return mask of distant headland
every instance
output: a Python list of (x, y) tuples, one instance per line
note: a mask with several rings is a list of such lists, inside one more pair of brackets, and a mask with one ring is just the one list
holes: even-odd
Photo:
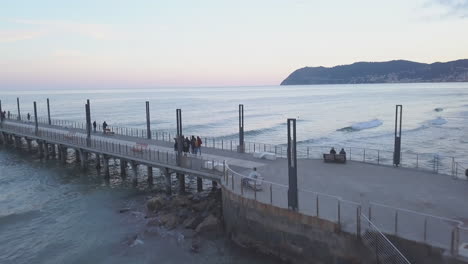
[(280, 83), (283, 85), (296, 85), (319, 84), (347, 84), (370, 83), (402, 83), (425, 82), (468, 82), (468, 59), (463, 59), (444, 63), (438, 62), (430, 64), (401, 60), (396, 60), (384, 62), (358, 62), (348, 65), (342, 65), (328, 68), (326, 67), (306, 67), (296, 70)]

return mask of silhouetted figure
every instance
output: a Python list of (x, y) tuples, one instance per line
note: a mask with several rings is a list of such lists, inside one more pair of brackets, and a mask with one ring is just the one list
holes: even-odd
[(330, 151), (330, 154), (336, 154), (336, 151), (333, 146)]
[(29, 122), (31, 117), (30, 113), (27, 113), (27, 119)]
[(196, 143), (197, 141), (194, 135), (193, 134), (190, 140), (191, 152), (192, 154), (196, 154)]
[(94, 133), (96, 133), (96, 129), (97, 125), (96, 121), (93, 122), (93, 127)]
[(198, 150), (197, 152), (199, 152), (201, 156), (201, 149), (202, 141), (200, 137), (198, 135), (197, 137), (197, 142), (198, 148), (197, 146)]
[(341, 148), (341, 149), (339, 153), (340, 155), (344, 155), (344, 159), (346, 160), (346, 153), (344, 149), (345, 148)]
[(103, 133), (106, 134), (108, 124), (107, 126), (107, 124), (105, 120), (102, 125), (103, 129)]
[(190, 148), (190, 141), (188, 137), (187, 136), (183, 142), (183, 151), (186, 155), (189, 152)]

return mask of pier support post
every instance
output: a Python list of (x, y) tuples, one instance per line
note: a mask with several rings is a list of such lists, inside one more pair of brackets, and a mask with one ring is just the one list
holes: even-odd
[(44, 149), (45, 159), (48, 160), (49, 160), (50, 156), (49, 148), (49, 144), (48, 143), (44, 141)]
[(39, 158), (42, 159), (44, 156), (44, 145), (42, 141), (38, 140), (37, 139), (38, 149)]
[(103, 155), (102, 159), (103, 161), (104, 177), (106, 180), (110, 179), (109, 162), (109, 157), (107, 155)]
[(80, 163), (80, 157), (79, 150), (78, 149), (74, 149), (75, 159), (76, 163)]
[(50, 109), (49, 99), (48, 97), (47, 100), (47, 104), (48, 118), (48, 124), (51, 125)]
[(35, 135), (37, 136), (39, 133), (38, 128), (38, 124), (37, 109), (37, 105), (35, 101), (33, 102), (34, 112), (35, 128)]
[(395, 139), (394, 144), (394, 148), (393, 163), (397, 168), (400, 164), (401, 158), (401, 139), (402, 119), (402, 105), (396, 105), (395, 114), (395, 131), (394, 135)]
[(244, 144), (244, 108), (243, 104), (239, 104), (239, 141), (238, 152), (240, 153), (244, 153), (245, 149)]
[(183, 174), (177, 173), (177, 178), (179, 182), (179, 192), (180, 194), (184, 194), (185, 192), (185, 175)]
[(32, 152), (32, 143), (31, 142), (32, 140), (28, 138), (26, 138), (27, 146), (27, 148), (28, 152)]
[(66, 146), (62, 146), (60, 150), (62, 153), (62, 160), (61, 158), (62, 163), (64, 163), (65, 164), (67, 160), (68, 156), (67, 146), (66, 148)]
[(55, 144), (51, 144), (51, 154), (53, 158), (56, 158), (56, 145)]
[(96, 165), (95, 166), (98, 171), (100, 171), (101, 167), (101, 161), (100, 154), (98, 153), (96, 153), (95, 156)]
[(18, 149), (22, 148), (21, 147), (21, 137), (17, 136), (14, 136), (15, 147)]
[(86, 128), (87, 134), (86, 143), (88, 147), (91, 145), (91, 120), (90, 107), (90, 103), (88, 98), (87, 103), (85, 106), (86, 116)]
[[(84, 170), (88, 167), (87, 166), (88, 153), (82, 149), (79, 149), (80, 161), (81, 168)], [(60, 147), (59, 149), (59, 156), (60, 154)]]
[(181, 109), (176, 109), (176, 113), (177, 129), (177, 157), (176, 161), (178, 166), (182, 165), (181, 164), (182, 155), (183, 145), (184, 137), (183, 139), (182, 120)]
[(18, 115), (17, 119), (20, 120), (21, 120), (20, 106), (19, 97), (17, 97), (17, 107)]
[(0, 127), (4, 126), (3, 125), (3, 123), (4, 117), (2, 108), (1, 99), (0, 101)]
[(296, 138), (296, 119), (287, 119), (287, 137), (288, 146), (287, 151), (288, 151), (287, 155), (288, 159), (288, 175), (289, 179), (288, 196), (288, 207), (296, 212), (298, 209), (298, 198), (297, 175), (297, 161)]
[(131, 164), (133, 176), (132, 179), (133, 186), (135, 186), (135, 188), (138, 184), (138, 164), (136, 162), (132, 161)]
[(120, 159), (120, 169), (121, 177), (124, 178), (125, 178), (127, 174), (126, 175), (127, 162), (125, 160), (121, 159)]
[(166, 181), (166, 194), (170, 196), (171, 194), (172, 196), (172, 189), (171, 174), (169, 169), (168, 168), (164, 168), (163, 171)]
[(149, 166), (147, 168), (148, 179), (146, 180), (148, 180), (148, 184), (149, 186), (153, 186), (153, 168)]
[(201, 177), (197, 177), (197, 192), (202, 192), (203, 190), (203, 182)]
[(62, 154), (63, 154), (61, 150), (61, 145), (59, 144), (57, 144), (57, 150), (58, 156), (58, 160), (62, 160)]

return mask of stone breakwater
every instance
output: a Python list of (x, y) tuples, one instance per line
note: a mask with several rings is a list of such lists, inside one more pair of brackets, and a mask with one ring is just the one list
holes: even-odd
[(224, 235), (221, 202), (221, 189), (213, 189), (212, 191), (193, 194), (180, 195), (168, 197), (159, 196), (149, 197), (146, 202), (147, 212), (146, 217), (147, 221), (146, 225), (150, 229), (153, 227), (162, 227), (168, 230), (176, 229), (181, 230), (185, 237), (192, 238), (192, 245), (191, 250), (197, 253), (202, 245), (202, 238), (220, 238)]

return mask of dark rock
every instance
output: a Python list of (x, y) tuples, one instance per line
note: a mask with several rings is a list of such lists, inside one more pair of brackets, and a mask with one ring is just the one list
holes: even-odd
[(123, 209), (119, 209), (119, 213), (123, 213), (127, 212), (131, 210), (130, 208), (121, 208)]
[(149, 211), (154, 211), (159, 210), (164, 206), (165, 202), (163, 198), (159, 197), (155, 197), (147, 201), (147, 207)]
[(210, 215), (204, 219), (195, 229), (196, 233), (204, 233), (213, 232), (217, 233), (222, 230), (221, 229), (219, 221), (214, 215)]

